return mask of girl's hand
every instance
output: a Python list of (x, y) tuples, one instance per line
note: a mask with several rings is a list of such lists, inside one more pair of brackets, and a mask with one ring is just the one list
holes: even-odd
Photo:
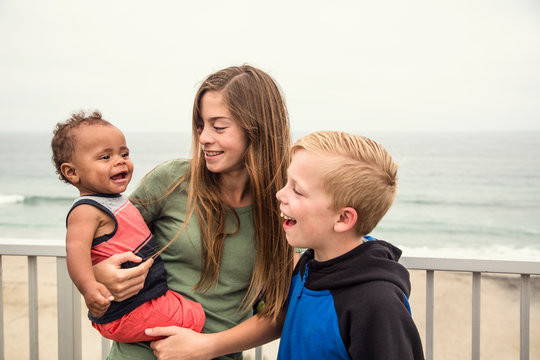
[(155, 356), (160, 360), (171, 360), (175, 359), (188, 360), (207, 360), (216, 357), (212, 353), (212, 344), (211, 339), (213, 334), (202, 334), (189, 329), (171, 326), (172, 327), (158, 327), (151, 329), (146, 329), (145, 334), (158, 337), (163, 336), (167, 337), (163, 339), (154, 341), (150, 344)]
[(131, 252), (125, 252), (127, 253), (117, 254), (93, 266), (94, 273), (96, 280), (106, 286), (116, 301), (122, 301), (135, 295), (143, 288), (145, 279), (149, 269), (153, 262), (151, 258), (138, 266), (127, 269), (122, 269), (121, 265), (128, 261), (140, 263), (142, 259)]

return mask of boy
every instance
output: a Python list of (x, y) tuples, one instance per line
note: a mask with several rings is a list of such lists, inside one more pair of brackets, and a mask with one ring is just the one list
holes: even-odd
[[(74, 203), (67, 216), (66, 250), (68, 271), (72, 280), (84, 297), (92, 324), (104, 337), (121, 342), (137, 342), (157, 339), (144, 333), (144, 329), (155, 326), (181, 326), (201, 332), (205, 318), (201, 305), (167, 289), (166, 272), (160, 257), (155, 258), (146, 278), (143, 289), (135, 296), (116, 303), (106, 287), (95, 280), (92, 266), (114, 254), (131, 251), (143, 259), (149, 258), (155, 253), (151, 233), (138, 211), (123, 194), (132, 178), (133, 168), (125, 138), (121, 131), (102, 118), (99, 111), (87, 116), (81, 111), (65, 122), (57, 124), (52, 141), (53, 161), (60, 179), (75, 186), (81, 195)], [(136, 263), (126, 263), (122, 266), (133, 267)]]
[(410, 313), (408, 301), (410, 286), (408, 271), (397, 262), (402, 252), (389, 243), (366, 236), (372, 231), (390, 207), (396, 195), (397, 177), (397, 166), (383, 147), (370, 139), (341, 132), (323, 131), (307, 135), (296, 142), (292, 149), (292, 161), (289, 167), (287, 185), (277, 193), (287, 238), (290, 245), (297, 248), (309, 248), (298, 261), (293, 274), (277, 359), (424, 359), (421, 341)]

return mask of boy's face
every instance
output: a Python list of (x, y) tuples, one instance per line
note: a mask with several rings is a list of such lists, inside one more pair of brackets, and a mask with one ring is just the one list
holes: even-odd
[(301, 248), (311, 248), (315, 250), (324, 251), (328, 245), (330, 237), (333, 233), (334, 225), (339, 216), (338, 212), (331, 209), (331, 196), (324, 191), (322, 185), (322, 175), (319, 165), (321, 161), (329, 161), (328, 157), (315, 155), (305, 150), (298, 150), (293, 155), (292, 160), (287, 172), (287, 184), (275, 195), (281, 203), (280, 210), (285, 221), (283, 225), (290, 246)]
[(113, 126), (101, 125), (81, 125), (75, 132), (75, 148), (72, 160), (69, 164), (70, 168), (67, 178), (79, 189), (81, 195), (98, 194), (112, 194), (121, 193), (125, 191), (131, 179), (133, 171), (133, 164), (129, 156), (129, 150), (124, 136), (120, 130)]

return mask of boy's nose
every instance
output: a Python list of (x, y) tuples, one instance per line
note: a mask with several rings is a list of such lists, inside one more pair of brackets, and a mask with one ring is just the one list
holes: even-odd
[(279, 201), (283, 203), (284, 202), (283, 199), (283, 192), (284, 188), (281, 189), (276, 193), (276, 197)]

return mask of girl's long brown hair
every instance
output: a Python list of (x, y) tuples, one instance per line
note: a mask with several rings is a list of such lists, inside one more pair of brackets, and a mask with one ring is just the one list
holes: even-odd
[(238, 218), (233, 208), (226, 204), (221, 194), (219, 174), (213, 173), (207, 169), (203, 153), (198, 140), (197, 125), (201, 122), (200, 103), (202, 96), (209, 91), (220, 91), (224, 101), (234, 119), (244, 130), (249, 140), (245, 155), (245, 165), (249, 178), (249, 190), (251, 194), (256, 247), (256, 256), (254, 270), (249, 288), (243, 304), (245, 309), (250, 308), (260, 294), (266, 305), (260, 314), (275, 319), (279, 313), (287, 297), (293, 261), (293, 250), (287, 243), (280, 219), (279, 207), (275, 194), (286, 183), (286, 172), (290, 158), (289, 151), (291, 142), (287, 109), (281, 92), (277, 85), (267, 73), (248, 65), (230, 67), (219, 71), (209, 76), (201, 85), (195, 97), (193, 111), (193, 133), (191, 169), (187, 179), (189, 183), (189, 192), (187, 213), (195, 212), (201, 228), (202, 262), (203, 271), (195, 288), (207, 290), (217, 283), (224, 243), (227, 235), (225, 228), (225, 216), (227, 211), (231, 211)]

